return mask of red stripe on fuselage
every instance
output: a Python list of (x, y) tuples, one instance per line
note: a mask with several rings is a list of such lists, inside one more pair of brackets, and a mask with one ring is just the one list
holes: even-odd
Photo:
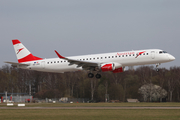
[(38, 60), (42, 60), (44, 59), (31, 55), (33, 54), (29, 54), (29, 55), (21, 59), (18, 59), (18, 61), (19, 63), (33, 61)]
[(13, 45), (15, 45), (21, 43), (19, 40), (15, 39), (16, 40), (12, 40)]

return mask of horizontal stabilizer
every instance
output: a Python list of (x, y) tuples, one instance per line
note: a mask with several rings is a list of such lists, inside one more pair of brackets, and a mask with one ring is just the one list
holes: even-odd
[(21, 67), (25, 66), (29, 66), (29, 64), (18, 63), (12, 62), (4, 62), (10, 64), (11, 64), (11, 65), (16, 67), (19, 66), (20, 67), (21, 65)]

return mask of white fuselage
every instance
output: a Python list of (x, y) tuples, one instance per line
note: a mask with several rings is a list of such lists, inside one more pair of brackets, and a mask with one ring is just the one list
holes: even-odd
[[(103, 63), (118, 63), (122, 65), (123, 67), (130, 66), (142, 65), (151, 64), (163, 63), (173, 61), (175, 58), (171, 55), (162, 50), (158, 49), (148, 49), (146, 50), (129, 51), (121, 52), (107, 53), (101, 54), (97, 54), (87, 55), (77, 56), (67, 57), (67, 58), (76, 60), (85, 61), (95, 62), (100, 64)], [(23, 62), (30, 65), (26, 67), (20, 67), (20, 68), (48, 72), (54, 72), (61, 73), (75, 71), (83, 70), (82, 67), (78, 67), (78, 65), (74, 64), (73, 65), (69, 65), (70, 63), (66, 60), (58, 58), (50, 58), (52, 59), (47, 59), (39, 60), (28, 62)]]

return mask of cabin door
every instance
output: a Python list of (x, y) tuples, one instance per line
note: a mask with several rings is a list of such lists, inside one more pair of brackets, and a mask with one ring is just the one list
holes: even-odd
[(151, 51), (151, 56), (153, 60), (155, 57), (155, 51)]
[(45, 66), (45, 61), (42, 61), (41, 64), (41, 65), (44, 70)]

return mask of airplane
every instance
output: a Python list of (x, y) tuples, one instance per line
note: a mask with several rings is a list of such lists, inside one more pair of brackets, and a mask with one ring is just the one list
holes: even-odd
[(16, 40), (12, 40), (16, 56), (17, 56), (18, 62), (19, 63), (13, 62), (4, 62), (11, 64), (11, 65), (22, 69), (26, 69), (39, 71), (48, 72), (53, 72), (60, 73), (78, 71), (85, 70), (89, 71), (88, 75), (89, 79), (94, 77), (93, 71), (94, 72), (98, 73), (94, 76), (98, 79), (102, 78), (100, 72), (105, 72), (110, 71), (114, 73), (118, 73), (123, 72), (125, 71), (125, 67), (129, 66), (144, 65), (154, 64), (156, 65), (156, 69), (158, 72), (158, 66), (162, 63), (169, 62), (175, 60), (175, 57), (165, 51), (158, 49), (135, 50), (129, 51), (120, 52), (116, 52), (100, 54), (96, 54), (86, 55), (76, 56), (66, 57), (62, 56), (55, 50), (56, 55), (57, 54), (58, 58), (42, 59), (44, 58), (37, 57), (32, 54), (18, 39), (14, 39)]

